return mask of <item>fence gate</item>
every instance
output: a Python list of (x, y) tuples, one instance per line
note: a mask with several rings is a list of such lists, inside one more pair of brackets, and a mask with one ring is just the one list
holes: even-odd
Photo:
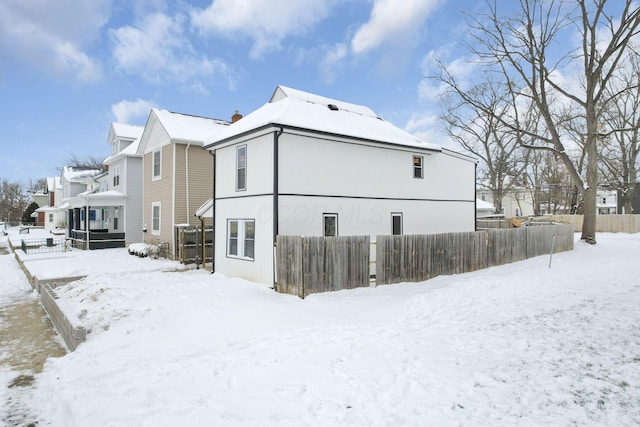
[(184, 264), (193, 264), (191, 263), (203, 264), (212, 261), (213, 253), (213, 226), (204, 227), (204, 232), (201, 226), (180, 226), (176, 228), (176, 238), (177, 260)]

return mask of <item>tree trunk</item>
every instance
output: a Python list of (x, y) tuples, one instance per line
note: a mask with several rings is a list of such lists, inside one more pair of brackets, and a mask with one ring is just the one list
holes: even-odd
[(594, 119), (588, 122), (588, 127), (590, 131), (587, 140), (586, 148), (587, 152), (586, 161), (587, 159), (586, 181), (587, 187), (584, 191), (584, 216), (581, 239), (587, 243), (596, 244), (596, 225), (597, 213), (596, 208), (597, 186), (598, 182), (597, 177), (597, 162), (598, 158), (597, 133), (597, 126), (594, 113)]

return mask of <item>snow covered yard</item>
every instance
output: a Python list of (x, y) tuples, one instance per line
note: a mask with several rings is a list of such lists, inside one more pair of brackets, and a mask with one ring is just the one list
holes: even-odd
[(640, 421), (640, 311), (639, 235), (599, 234), (596, 247), (577, 243), (575, 251), (555, 255), (550, 270), (548, 256), (462, 275), (441, 277), (425, 282), (313, 295), (304, 300), (274, 292), (266, 286), (197, 271), (168, 273), (158, 272), (98, 273), (57, 290), (62, 300), (91, 330), (86, 341), (75, 352), (48, 362), (38, 378), (29, 404), (42, 425), (67, 426), (102, 425), (162, 426), (177, 425), (366, 425), (638, 425)]

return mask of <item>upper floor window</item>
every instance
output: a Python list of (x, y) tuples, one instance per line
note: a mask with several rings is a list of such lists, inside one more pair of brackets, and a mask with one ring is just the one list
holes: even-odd
[(416, 178), (420, 178), (420, 179), (424, 178), (423, 163), (423, 157), (421, 156), (413, 156), (413, 177)]
[(156, 180), (161, 178), (161, 151), (159, 150), (153, 152), (152, 163), (152, 179)]
[(246, 190), (246, 174), (247, 164), (246, 159), (247, 151), (247, 147), (248, 146), (245, 145), (237, 147), (236, 166), (236, 191)]
[(119, 185), (119, 176), (120, 178), (119, 166), (115, 166), (113, 170), (113, 185), (114, 187)]

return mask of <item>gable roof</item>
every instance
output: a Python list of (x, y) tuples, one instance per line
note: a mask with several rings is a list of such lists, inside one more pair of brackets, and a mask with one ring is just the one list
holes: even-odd
[(113, 137), (118, 138), (124, 138), (133, 140), (138, 139), (141, 137), (144, 130), (143, 126), (132, 125), (121, 123), (115, 123), (114, 121), (111, 125)]
[(380, 118), (370, 108), (320, 96), (278, 85), (269, 102), (217, 134), (209, 137), (205, 143), (206, 149), (235, 137), (258, 129), (270, 126), (279, 126), (296, 128), (377, 142), (437, 151), (443, 150), (439, 145), (428, 143)]
[(153, 108), (151, 111), (143, 132), (140, 138), (141, 141), (137, 151), (138, 154), (143, 154), (147, 149), (151, 135), (155, 126), (160, 126), (164, 133), (167, 137), (169, 142), (182, 142), (202, 146), (205, 140), (212, 135), (216, 135), (230, 124), (228, 121), (185, 114), (172, 112), (165, 110)]
[(222, 120), (171, 112), (166, 110), (153, 109), (152, 111), (157, 117), (171, 140), (176, 140), (185, 141), (202, 144), (206, 138), (212, 134), (218, 133), (222, 127), (228, 126), (229, 122)]

